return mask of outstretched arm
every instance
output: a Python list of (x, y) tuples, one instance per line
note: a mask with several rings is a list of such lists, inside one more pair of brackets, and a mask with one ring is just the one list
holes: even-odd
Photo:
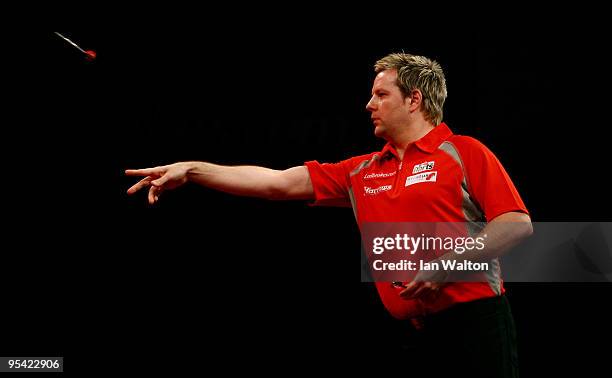
[(148, 201), (152, 204), (158, 201), (160, 196), (163, 191), (176, 188), (189, 181), (213, 189), (237, 195), (279, 200), (301, 199), (306, 200), (314, 199), (314, 192), (308, 169), (304, 166), (299, 166), (284, 170), (276, 170), (255, 166), (224, 166), (203, 162), (181, 162), (169, 165), (150, 168), (124, 171), (129, 176), (140, 176), (144, 178), (128, 189), (127, 194), (133, 194), (141, 189), (149, 187)]

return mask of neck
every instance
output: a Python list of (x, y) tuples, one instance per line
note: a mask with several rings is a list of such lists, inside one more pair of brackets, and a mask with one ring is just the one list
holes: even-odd
[(432, 130), (434, 127), (430, 122), (422, 121), (411, 125), (407, 127), (402, 129), (400, 133), (391, 140), (389, 140), (396, 150), (399, 155), (400, 159), (402, 159), (405, 151), (409, 145), (415, 142), (420, 139)]

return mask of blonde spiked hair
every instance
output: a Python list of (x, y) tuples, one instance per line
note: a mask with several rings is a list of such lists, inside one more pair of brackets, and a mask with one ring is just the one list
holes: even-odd
[(422, 110), (426, 119), (436, 125), (441, 124), (443, 117), (443, 107), (447, 94), (446, 83), (443, 71), (439, 63), (426, 57), (413, 55), (405, 53), (392, 53), (379, 60), (375, 63), (374, 68), (376, 73), (391, 69), (397, 70), (397, 84), (405, 98), (415, 89), (419, 89), (423, 95)]

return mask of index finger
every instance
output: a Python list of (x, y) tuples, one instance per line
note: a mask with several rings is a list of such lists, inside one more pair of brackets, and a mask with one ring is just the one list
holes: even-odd
[(128, 176), (148, 176), (159, 172), (159, 168), (157, 166), (156, 168), (136, 169), (126, 169), (124, 173)]
[(400, 297), (407, 299), (407, 298), (411, 298), (420, 287), (422, 284), (421, 282), (413, 281), (408, 284), (404, 290), (403, 290), (399, 293)]
[(411, 296), (413, 298), (419, 298), (426, 297), (428, 293), (432, 294), (433, 290), (431, 282), (424, 282), (419, 287)]

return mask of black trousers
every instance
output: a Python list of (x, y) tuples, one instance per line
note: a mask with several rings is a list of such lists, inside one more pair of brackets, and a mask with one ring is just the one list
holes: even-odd
[(496, 297), (458, 304), (442, 312), (425, 317), (422, 322), (423, 326), (421, 330), (417, 330), (411, 322), (394, 320), (386, 339), (387, 345), (382, 346), (384, 352), (380, 354), (388, 357), (384, 363), (379, 365), (383, 370), (406, 376), (417, 374), (430, 377), (518, 377), (518, 369), (516, 331), (508, 300), (504, 295)]

